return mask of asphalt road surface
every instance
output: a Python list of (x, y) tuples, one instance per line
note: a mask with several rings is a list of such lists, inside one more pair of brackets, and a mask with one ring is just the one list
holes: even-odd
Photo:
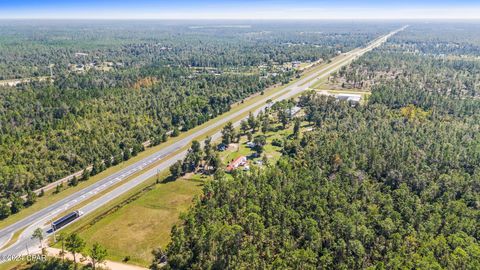
[[(38, 240), (32, 240), (31, 236), (36, 228), (42, 228), (47, 236), (50, 226), (46, 225), (61, 213), (67, 210), (81, 210), (85, 215), (103, 206), (112, 200), (127, 192), (148, 179), (156, 175), (158, 171), (164, 170), (186, 155), (186, 151), (182, 151), (167, 159), (163, 160), (166, 156), (177, 152), (196, 138), (206, 134), (213, 129), (220, 127), (239, 116), (250, 111), (257, 114), (268, 106), (265, 102), (270, 98), (265, 96), (265, 100), (261, 100), (227, 116), (218, 116), (218, 120), (211, 125), (195, 132), (179, 141), (171, 145), (165, 147), (153, 154), (105, 178), (23, 219), (11, 225), (0, 230), (0, 245), (7, 243), (14, 233), (21, 229), (26, 228), (21, 234), (16, 242), (0, 251), (0, 264), (2, 257), (10, 255), (23, 255), (40, 251), (40, 245)], [(274, 101), (278, 101), (291, 98), (308, 89), (318, 81), (328, 76), (333, 72), (346, 65), (363, 54), (381, 45), (390, 37), (406, 27), (402, 27), (369, 43), (367, 47), (353, 50), (344, 54), (345, 57), (335, 60), (321, 69), (276, 92)], [(161, 161), (157, 165), (131, 180), (123, 184), (79, 209), (75, 206), (108, 188), (124, 180), (133, 174), (142, 171), (148, 166)], [(212, 136), (213, 141), (219, 139), (221, 135), (219, 131)], [(238, 126), (239, 120), (233, 125)]]

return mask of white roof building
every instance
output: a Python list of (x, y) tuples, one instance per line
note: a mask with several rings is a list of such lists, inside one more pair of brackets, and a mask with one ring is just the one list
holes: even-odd
[(361, 99), (361, 95), (353, 94), (338, 94), (335, 96), (337, 100), (344, 100), (348, 102), (359, 103)]
[(285, 112), (289, 114), (289, 117), (292, 117), (299, 113), (302, 108), (297, 106), (294, 106), (294, 107), (286, 109)]

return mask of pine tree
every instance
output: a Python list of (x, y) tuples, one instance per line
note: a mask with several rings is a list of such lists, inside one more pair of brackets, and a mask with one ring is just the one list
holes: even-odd
[(78, 180), (76, 176), (74, 176), (70, 179), (69, 184), (70, 186), (74, 187), (78, 185)]
[(11, 206), (11, 213), (14, 214), (19, 212), (24, 208), (24, 204), (25, 202), (20, 196), (16, 195), (14, 195), (12, 199)]
[(8, 200), (4, 199), (1, 199), (0, 202), (0, 219), (4, 219), (8, 217), (12, 214), (11, 209), (11, 208), (8, 204)]
[(37, 198), (37, 197), (36, 193), (30, 190), (29, 191), (28, 189), (27, 194), (25, 205), (30, 206), (34, 204), (36, 202)]

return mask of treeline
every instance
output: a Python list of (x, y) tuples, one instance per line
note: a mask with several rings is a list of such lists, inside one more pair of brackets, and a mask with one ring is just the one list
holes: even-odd
[[(0, 93), (0, 196), (3, 206), (45, 185), (92, 165), (94, 174), (131, 157), (143, 150), (145, 141), (155, 145), (194, 127), (230, 109), (230, 105), (275, 84), (285, 83), (298, 74), (292, 70), (277, 71), (275, 76), (263, 76), (254, 71), (257, 65), (279, 63), (286, 61), (328, 59), (341, 50), (364, 44), (378, 34), (388, 31), (391, 26), (379, 26), (366, 31), (347, 25), (278, 25), (262, 24), (244, 28), (227, 29), (208, 24), (200, 29), (184, 24), (165, 25), (154, 23), (148, 27), (141, 27), (136, 23), (129, 25), (119, 25), (109, 22), (52, 24), (48, 22), (40, 22), (41, 27), (27, 22), (1, 22), (0, 33), (0, 75), (4, 78), (13, 78), (46, 75), (49, 65), (53, 64), (54, 80), (21, 84), (16, 87), (2, 87)], [(93, 69), (81, 73), (66, 71), (66, 65), (73, 62), (86, 64), (92, 61), (109, 61), (122, 64), (107, 72)], [(212, 72), (197, 72), (190, 66), (217, 67), (229, 67), (228, 73), (219, 68)], [(237, 68), (248, 72), (234, 72)], [(78, 51), (86, 55), (75, 55)]]
[[(28, 265), (24, 267), (22, 265), (22, 269), (37, 270), (59, 270), (80, 269), (84, 270), (91, 269), (93, 270), (98, 269), (105, 269), (104, 265), (106, 257), (108, 256), (108, 252), (104, 247), (97, 243), (94, 243), (91, 247), (87, 248), (86, 242), (76, 234), (72, 234), (68, 235), (61, 233), (56, 236), (56, 241), (60, 244), (61, 248), (60, 252), (57, 257), (49, 257), (51, 258), (44, 257), (44, 260), (36, 260), (28, 263)], [(42, 247), (44, 238), (43, 232), (41, 229), (37, 229), (33, 234), (32, 239), (37, 239)], [(69, 260), (70, 255), (73, 257), (73, 261)]]
[(205, 23), (185, 22), (67, 22), (60, 24), (49, 22), (6, 21), (0, 23), (0, 80), (50, 75), (49, 66), (54, 63), (53, 70), (54, 75), (66, 74), (67, 64), (84, 64), (95, 61), (121, 63), (122, 67), (139, 67), (157, 64), (179, 66), (199, 66), (220, 67), (257, 66), (263, 64), (324, 59), (328, 59), (339, 50), (344, 51), (363, 45), (394, 27), (390, 25), (353, 25), (349, 23), (330, 24), (326, 23), (302, 23), (281, 25), (268, 23), (249, 24), (245, 27), (225, 27), (222, 22)]
[(480, 56), (480, 40), (479, 36), (480, 30), (480, 23), (473, 21), (468, 22), (441, 22), (418, 24), (413, 25), (406, 30), (392, 37), (391, 41), (405, 48), (415, 45), (414, 51), (421, 54), (435, 55), (476, 56)]
[[(397, 50), (394, 44), (390, 44), (390, 46), (370, 52), (359, 60), (354, 62), (351, 66), (343, 68), (334, 75), (333, 80), (339, 82), (343, 81), (347, 84), (357, 88), (361, 88), (365, 86), (376, 86), (386, 82), (395, 85), (421, 89), (424, 93), (433, 92), (445, 96), (450, 96), (459, 99), (466, 97), (478, 97), (480, 94), (479, 88), (480, 84), (480, 77), (477, 75), (480, 69), (480, 61), (472, 59), (453, 58), (453, 59), (411, 54), (403, 50)], [(424, 73), (424, 77), (419, 75)]]
[[(212, 118), (229, 110), (231, 104), (291, 76), (287, 74), (280, 76), (260, 80), (258, 75), (239, 75), (225, 74), (221, 76), (203, 75), (189, 79), (185, 70), (169, 68), (143, 72), (155, 80), (147, 86), (142, 84), (137, 90), (133, 86), (133, 82), (137, 82), (147, 75), (131, 74), (116, 82), (117, 87), (102, 87), (98, 77), (87, 75), (75, 77), (81, 82), (68, 77), (58, 79), (54, 84), (40, 83), (33, 85), (25, 85), (20, 88), (6, 88), (0, 94), (0, 119), (1, 125), (0, 143), (0, 196), (6, 199), (16, 194), (23, 194), (28, 190), (34, 190), (48, 183), (85, 168), (90, 165), (105, 162), (103, 168), (114, 165), (135, 155), (144, 149), (142, 143), (149, 141), (154, 145), (164, 141), (171, 135), (178, 135), (179, 130), (185, 131), (205, 122)], [(103, 81), (107, 81), (111, 78), (106, 76)]]
[(284, 148), (284, 157), (274, 166), (247, 174), (240, 174), (232, 178), (221, 178), (206, 184), (203, 195), (183, 219), (183, 224), (172, 229), (172, 241), (167, 252), (169, 267), (173, 269), (235, 269), (239, 268), (324, 269), (477, 269), (480, 265), (479, 222), (480, 214), (479, 185), (480, 152), (477, 146), (480, 142), (478, 117), (450, 119), (448, 115), (436, 118), (431, 113), (414, 106), (394, 110), (383, 104), (371, 104), (365, 107), (355, 107), (323, 97), (306, 101), (307, 117), (320, 128), (297, 140), (287, 141)]
[(191, 147), (187, 152), (186, 156), (183, 160), (179, 160), (172, 165), (169, 169), (171, 174), (171, 179), (175, 180), (179, 177), (187, 173), (196, 172), (201, 172), (205, 174), (210, 174), (214, 173), (222, 167), (222, 162), (211, 141), (210, 137), (204, 141), (203, 146), (203, 151), (201, 145), (198, 141), (194, 140)]
[[(458, 99), (464, 99), (479, 98), (480, 79), (478, 75), (480, 67), (480, 60), (477, 55), (480, 51), (480, 47), (471, 47), (469, 51), (463, 54), (446, 51), (441, 46), (442, 42), (446, 42), (453, 47), (474, 46), (471, 44), (480, 44), (475, 38), (470, 38), (480, 29), (480, 25), (471, 25), (471, 31), (465, 32), (460, 31), (455, 34), (451, 28), (458, 29), (451, 25), (446, 27), (441, 30), (415, 25), (396, 35), (383, 46), (370, 52), (347, 67), (343, 68), (333, 76), (333, 81), (357, 88), (380, 86), (387, 83), (396, 88), (407, 88), (416, 92), (408, 96), (415, 98), (419, 95), (425, 95), (429, 93), (433, 93)], [(469, 24), (457, 26), (469, 27)]]
[[(382, 61), (400, 69), (399, 78), (378, 80), (373, 84), (373, 92), (366, 105), (350, 104), (310, 92), (301, 97), (298, 103), (305, 109), (305, 118), (315, 129), (311, 132), (305, 132), (297, 139), (292, 137), (283, 143), (283, 156), (275, 166), (227, 177), (219, 177), (205, 185), (203, 194), (183, 218), (182, 224), (172, 229), (172, 241), (167, 250), (168, 269), (230, 269), (247, 268), (272, 269), (480, 269), (480, 122), (480, 100), (469, 97), (473, 86), (464, 87), (466, 91), (451, 91), (450, 85), (464, 86), (471, 76), (459, 76), (437, 79), (438, 74), (450, 69), (448, 62), (412, 69), (401, 69), (419, 62), (417, 57), (396, 58), (400, 62), (394, 63), (390, 54), (382, 49), (361, 58), (359, 62), (372, 61), (372, 65), (357, 65), (349, 71), (353, 74), (377, 74)], [(159, 260), (154, 259), (151, 269), (157, 269)], [(381, 53), (382, 57), (368, 58)], [(434, 87), (425, 82), (436, 82)], [(473, 71), (466, 68), (464, 73)]]

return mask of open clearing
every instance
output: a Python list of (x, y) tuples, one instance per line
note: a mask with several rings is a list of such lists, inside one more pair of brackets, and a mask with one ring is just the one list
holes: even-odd
[[(307, 74), (310, 73), (315, 73), (310, 76), (299, 82), (293, 85), (287, 89), (283, 89), (287, 86), (270, 89), (273, 90), (278, 90), (282, 89), (285, 90), (281, 93), (278, 93), (281, 91), (265, 91), (265, 93), (259, 102), (252, 104), (252, 106), (248, 106), (248, 108), (245, 108), (239, 112), (236, 113), (227, 120), (229, 120), (233, 122), (235, 122), (235, 120), (243, 118), (244, 114), (248, 113), (247, 112), (247, 109), (250, 110), (254, 110), (261, 107), (263, 102), (268, 98), (272, 97), (273, 98), (282, 96), (288, 90), (292, 90), (289, 88), (292, 88), (294, 93), (290, 93), (289, 97), (300, 95), (302, 91), (306, 89), (309, 86), (302, 88), (298, 88), (305, 85), (305, 81), (309, 82), (314, 79), (317, 83), (319, 79), (320, 80), (317, 73), (316, 72), (316, 67), (311, 70), (306, 72)], [(125, 186), (129, 189), (134, 189), (138, 184), (145, 184), (146, 181), (151, 180), (149, 177), (154, 178), (154, 170), (149, 170), (148, 174), (144, 174), (143, 177), (137, 177), (134, 182), (136, 186), (132, 186), (129, 182)], [(204, 139), (199, 137), (201, 137), (209, 135), (208, 133), (213, 132), (211, 133), (215, 132), (211, 129), (219, 129), (222, 127), (217, 123), (214, 127), (209, 129), (206, 127), (203, 129), (196, 132), (195, 131), (195, 136), (189, 135), (191, 136), (188, 136), (188, 140), (197, 139)], [(126, 194), (124, 194), (121, 193), (115, 197), (112, 198), (106, 197), (109, 200), (107, 201), (104, 200), (100, 202), (103, 204), (96, 208), (92, 208), (86, 212), (96, 212), (101, 209), (101, 208), (110, 206), (113, 202), (113, 201), (117, 199), (121, 196), (127, 194), (129, 192), (124, 192)], [(353, 58), (347, 57), (348, 58), (343, 60), (336, 59), (340, 62), (336, 62), (336, 64), (329, 65), (321, 70), (321, 71), (330, 72), (337, 69), (341, 66), (348, 63)], [(351, 55), (354, 57), (357, 56), (367, 50), (372, 48), (372, 46), (379, 46), (377, 45), (381, 43), (376, 42), (367, 48), (363, 49), (355, 50), (355, 54)], [(181, 141), (181, 145), (179, 146), (183, 148), (181, 150), (188, 147), (188, 143), (184, 142), (186, 138), (185, 139)], [(240, 105), (232, 110), (228, 113), (224, 114), (225, 116), (235, 113), (231, 111), (233, 111), (239, 107), (242, 107), (246, 105), (244, 104), (240, 104)], [(20, 243), (14, 247), (16, 251), (20, 251), (22, 248), (21, 243)], [(257, 96), (258, 97), (254, 97), (251, 99), (246, 101), (245, 103), (254, 102), (252, 101), (259, 97)], [(111, 211), (109, 212), (103, 211), (104, 213), (106, 212), (108, 214), (115, 213), (118, 211)], [(175, 150), (179, 149), (178, 145), (178, 141), (179, 139), (177, 136), (177, 142)], [(327, 79), (325, 78), (328, 73), (325, 73), (323, 77), (322, 75), (322, 80)], [(170, 161), (171, 163), (171, 160), (177, 159), (176, 156), (175, 158), (171, 158)], [(145, 193), (145, 190), (139, 193), (141, 194)], [(164, 167), (165, 168), (164, 164), (162, 164), (162, 171)], [(44, 213), (40, 212), (36, 214), (39, 215)], [(345, 57), (345, 55), (338, 58), (340, 58), (340, 59)], [(100, 221), (105, 220), (109, 220), (107, 219), (100, 219)], [(205, 123), (208, 125), (208, 124), (212, 123), (212, 121), (208, 121), (211, 123)], [(290, 85), (295, 82), (292, 82), (287, 85)], [(115, 210), (118, 210), (118, 206), (117, 208), (114, 207)], [(171, 139), (168, 143), (172, 143)], [(178, 155), (182, 155), (181, 151)], [(108, 181), (108, 178), (106, 178), (105, 181)], [(121, 188), (119, 191), (123, 192)], [(393, 31), (390, 35), (394, 34)], [(58, 206), (62, 208), (62, 205)], [(131, 225), (132, 224), (127, 225), (130, 227)], [(168, 149), (173, 148), (172, 146)], [(140, 183), (136, 182), (141, 181)], [(15, 226), (18, 227), (22, 227), (20, 226)], [(181, 136), (186, 134), (182, 134)], [(102, 187), (106, 185), (104, 183), (104, 185)], [(135, 241), (135, 239), (131, 240)], [(203, 130), (208, 129), (205, 131)], [(152, 188), (151, 186), (149, 189)], [(383, 38), (386, 39), (386, 37)], [(203, 134), (200, 133), (203, 132)], [(175, 141), (175, 139), (172, 140)], [(11, 230), (10, 227), (9, 230)], [(199, 128), (201, 127), (196, 127)], [(158, 168), (157, 171), (158, 173)], [(14, 226), (13, 229), (15, 228)], [(131, 255), (126, 255), (129, 256)]]
[[(243, 108), (268, 97), (275, 98), (278, 92), (298, 80), (296, 78), (289, 83), (284, 85), (270, 87), (265, 90), (263, 95), (257, 93), (242, 101), (235, 103), (231, 106), (231, 110), (188, 131), (180, 133), (178, 137), (169, 138), (167, 142), (161, 144), (147, 149), (136, 156), (115, 166), (109, 168), (99, 174), (93, 176), (87, 181), (80, 181), (78, 186), (73, 187), (69, 187), (55, 195), (52, 190), (45, 192), (45, 196), (39, 198), (35, 204), (3, 220), (0, 220), (0, 228), (3, 228), (21, 220), (53, 203), (65, 198), (103, 179), (108, 176), (113, 174), (149, 156), (163, 148), (173, 144), (186, 137), (210, 125), (215, 122), (220, 118), (233, 114)], [(85, 203), (91, 202), (101, 195), (130, 180), (139, 175), (150, 168), (155, 166), (158, 162), (154, 162), (143, 170), (136, 173), (128, 177), (120, 183), (85, 201)], [(303, 72), (303, 76), (307, 76), (324, 67), (328, 64), (322, 64), (314, 66)], [(198, 139), (202, 139), (215, 133), (221, 128), (211, 130)], [(233, 120), (244, 118), (249, 113), (244, 113)], [(182, 149), (171, 154), (172, 155), (183, 150)], [(338, 59), (344, 59), (340, 57)]]
[[(109, 253), (108, 258), (115, 261), (121, 261), (128, 256), (131, 258), (130, 263), (145, 266), (151, 262), (152, 257), (151, 252), (153, 248), (160, 247), (164, 248), (170, 240), (170, 232), (173, 225), (177, 223), (179, 219), (180, 213), (186, 211), (191, 203), (195, 195), (200, 194), (204, 182), (193, 179), (178, 179), (180, 180), (155, 185), (153, 189), (147, 192), (137, 199), (113, 213), (106, 216), (92, 226), (80, 232), (80, 236), (86, 240), (88, 246), (96, 242), (101, 244), (106, 247)], [(66, 230), (67, 233), (74, 231), (86, 223), (82, 221), (73, 225)]]
[[(138, 198), (114, 212), (103, 217), (93, 225), (87, 226), (91, 221), (106, 211), (96, 213), (85, 219), (80, 221), (65, 229), (65, 233), (77, 232), (87, 243), (87, 247), (97, 242), (106, 247), (109, 252), (108, 260), (122, 261), (129, 255), (130, 263), (142, 266), (148, 266), (152, 259), (151, 251), (157, 247), (165, 248), (170, 241), (171, 228), (179, 222), (180, 214), (188, 210), (194, 197), (200, 194), (204, 182), (212, 178), (196, 174), (189, 174), (183, 178), (170, 182), (157, 184), (150, 190), (144, 193)], [(265, 147), (265, 153), (268, 157), (271, 164), (280, 158), (280, 147), (270, 145), (273, 139), (282, 139), (292, 134), (293, 124), (285, 130), (280, 129), (265, 133), (267, 143)], [(249, 155), (255, 151), (246, 147), (247, 138), (243, 136), (237, 148), (219, 153), (225, 164), (241, 155)], [(306, 122), (301, 126), (306, 129)], [(135, 193), (129, 192), (130, 197)], [(256, 135), (261, 134), (259, 131)]]

